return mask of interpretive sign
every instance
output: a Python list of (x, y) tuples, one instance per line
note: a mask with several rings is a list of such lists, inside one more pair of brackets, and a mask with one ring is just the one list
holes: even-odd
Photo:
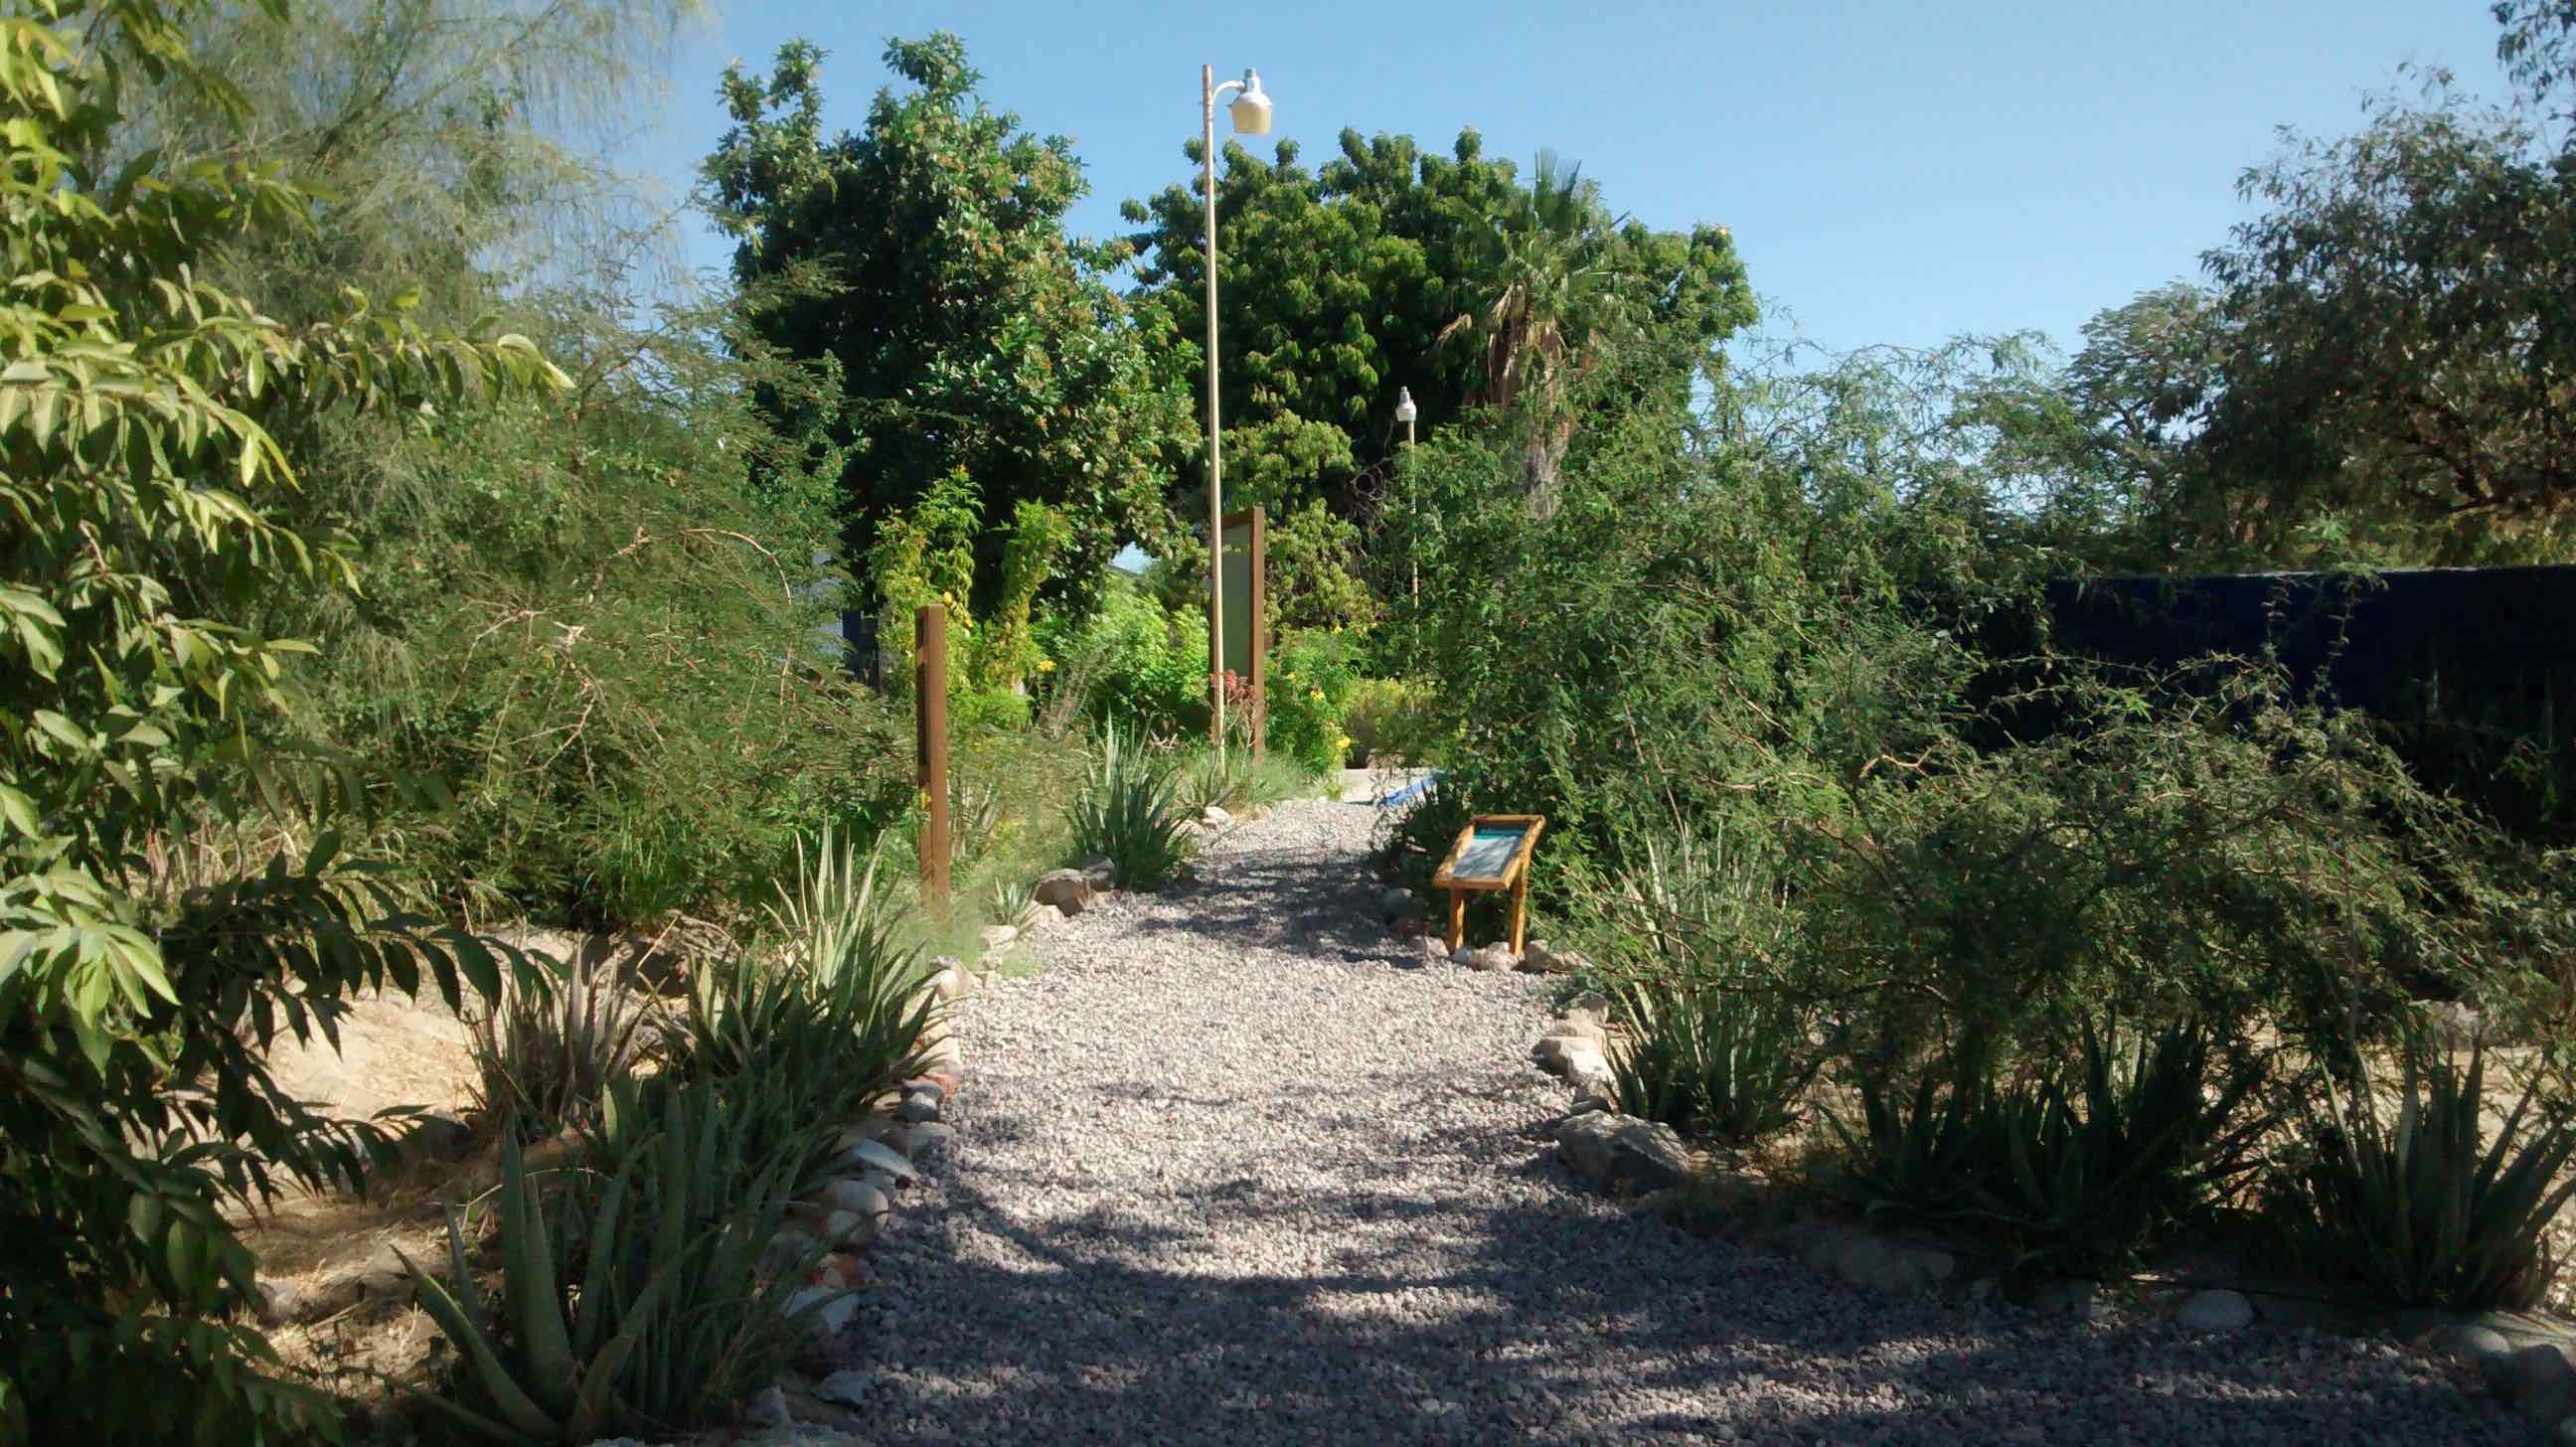
[(1463, 943), (1465, 896), (1468, 891), (1510, 891), (1513, 897), (1510, 947), (1516, 955), (1523, 949), (1528, 863), (1546, 819), (1539, 815), (1480, 815), (1470, 821), (1435, 874), (1433, 884), (1451, 893), (1446, 941), (1453, 951)]
[(1221, 646), (1222, 668), (1236, 674), (1254, 712), (1249, 722), (1255, 755), (1266, 751), (1266, 670), (1268, 645), (1266, 607), (1266, 514), (1260, 507), (1226, 515), (1224, 520), (1221, 580), (1223, 599), (1224, 635)]

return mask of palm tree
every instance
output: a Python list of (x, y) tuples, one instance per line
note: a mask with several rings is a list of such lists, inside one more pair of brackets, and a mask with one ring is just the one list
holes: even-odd
[(1486, 283), (1482, 296), (1442, 329), (1441, 342), (1474, 338), (1483, 348), (1483, 376), (1473, 400), (1500, 409), (1530, 402), (1532, 430), (1525, 461), (1525, 481), (1533, 510), (1543, 517), (1554, 512), (1557, 469), (1572, 436), (1573, 419), (1566, 406), (1575, 380), (1595, 362), (1624, 312), (1609, 251), (1618, 228), (1598, 199), (1598, 184), (1582, 181), (1579, 165), (1561, 170), (1555, 152), (1540, 151), (1532, 184), (1514, 207), (1494, 220), (1484, 238)]

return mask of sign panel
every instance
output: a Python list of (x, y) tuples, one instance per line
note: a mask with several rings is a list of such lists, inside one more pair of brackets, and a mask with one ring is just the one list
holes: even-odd
[(1474, 817), (1460, 835), (1435, 875), (1434, 885), (1454, 890), (1498, 890), (1519, 886), (1537, 837), (1545, 822), (1542, 815), (1483, 815)]
[(1517, 853), (1528, 826), (1471, 826), (1469, 839), (1452, 868), (1452, 878), (1504, 880), (1511, 864)]
[(1254, 529), (1249, 519), (1229, 522), (1224, 530), (1222, 586), (1224, 626), (1223, 667), (1247, 679), (1253, 676), (1253, 631), (1257, 618), (1253, 585)]

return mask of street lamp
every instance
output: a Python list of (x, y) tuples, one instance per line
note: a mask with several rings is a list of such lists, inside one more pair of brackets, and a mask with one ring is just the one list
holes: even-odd
[[(1419, 411), (1409, 392), (1409, 387), (1400, 387), (1399, 399), (1394, 416), (1405, 428), (1408, 457), (1415, 442), (1415, 426)], [(1418, 503), (1411, 481), (1408, 477), (1405, 484), (1409, 524), (1418, 524)], [(1418, 556), (1411, 562), (1412, 594), (1417, 607), (1419, 600)], [(1419, 547), (1416, 528), (1408, 526), (1408, 551)]]
[[(1236, 134), (1263, 135), (1269, 133), (1272, 107), (1255, 70), (1247, 69), (1241, 81), (1214, 84), (1212, 66), (1202, 65), (1206, 305), (1207, 444), (1210, 512), (1210, 587), (1212, 740), (1220, 766), (1223, 762), (1225, 710), (1222, 551), (1222, 504), (1218, 378), (1215, 101), (1227, 90), (1239, 92), (1229, 108)], [(1256, 636), (1260, 620), (1251, 620)]]

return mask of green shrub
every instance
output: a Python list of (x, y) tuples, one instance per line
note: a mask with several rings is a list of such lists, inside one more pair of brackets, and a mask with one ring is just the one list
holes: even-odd
[(760, 1092), (748, 1081), (739, 1098), (702, 1085), (661, 1090), (659, 1115), (647, 1131), (631, 1127), (626, 1156), (604, 1173), (574, 1172), (545, 1191), (527, 1169), (515, 1138), (505, 1136), (497, 1191), (500, 1294), (489, 1300), (476, 1283), (463, 1225), (450, 1209), (448, 1271), (452, 1287), (405, 1258), (427, 1310), (455, 1352), (456, 1398), (430, 1397), (434, 1407), (488, 1440), (511, 1444), (581, 1444), (615, 1433), (659, 1434), (724, 1424), (783, 1367), (807, 1329), (786, 1303), (803, 1275), (792, 1267), (763, 1280), (760, 1265), (797, 1185), (792, 1161), (763, 1161), (733, 1118), (735, 1099), (753, 1100)]
[(1181, 808), (1175, 768), (1147, 755), (1112, 726), (1104, 731), (1099, 758), (1069, 811), (1071, 858), (1108, 858), (1122, 888), (1152, 890), (1171, 880), (1188, 860), (1192, 845), (1186, 828), (1191, 819)]
[(2260, 1064), (2229, 1058), (2202, 1028), (2179, 1023), (2137, 1038), (2086, 1023), (2077, 1060), (2042, 1064), (2026, 1078), (1998, 1080), (1984, 1052), (1959, 1048), (1921, 1069), (1908, 1096), (1872, 1080), (1862, 1080), (1860, 1129), (1827, 1116), (1844, 1154), (1827, 1187), (1874, 1215), (2000, 1232), (2016, 1244), (2016, 1267), (2091, 1276), (2128, 1267), (2159, 1233), (2194, 1218), (2253, 1166), (2255, 1142), (2271, 1123), (2249, 1109), (2265, 1074)]
[(1678, 984), (1632, 980), (1615, 985), (1611, 995), (1634, 1030), (1628, 1051), (1611, 1059), (1615, 1088), (1623, 1111), (1721, 1142), (1741, 1145), (1791, 1126), (1804, 1115), (1804, 1093), (1821, 1066), (1825, 1052), (1811, 1041), (1809, 1013), (1764, 990), (1697, 981)]
[(1264, 679), (1267, 708), (1266, 732), (1269, 749), (1320, 775), (1341, 768), (1351, 743), (1341, 726), (1342, 711), (1357, 680), (1361, 654), (1357, 635), (1337, 630), (1295, 634), (1282, 641), (1271, 659)]
[(1077, 716), (1101, 725), (1114, 724), (1140, 737), (1195, 740), (1206, 736), (1209, 720), (1209, 645), (1204, 612), (1167, 612), (1131, 580), (1120, 577), (1103, 592), (1098, 611), (1087, 618), (1049, 618), (1039, 632), (1049, 665), (1043, 672), (1046, 715), (1066, 724)]
[(651, 1002), (617, 978), (613, 962), (554, 962), (506, 982), (501, 997), (486, 1010), (468, 1012), (479, 1106), (498, 1123), (530, 1140), (596, 1122), (611, 1083), (630, 1074), (643, 1052)]
[[(276, 1039), (328, 1031), (361, 989), (497, 988), (497, 964), (481, 945), (410, 916), (383, 860), (331, 827), (403, 782), (316, 743), (297, 699), (306, 644), (295, 631), (238, 628), (238, 615), (269, 594), (353, 601), (353, 563), (334, 528), (299, 515), (304, 439), (363, 413), (408, 417), (570, 383), (521, 336), (427, 334), (398, 301), (377, 305), (342, 285), (255, 295), (219, 282), (225, 253), (267, 231), (311, 234), (316, 203), (271, 166), (237, 164), (258, 132), (226, 78), (189, 48), (220, 7), (184, 0), (69, 1), (12, 8), (0, 54), (0, 121), (10, 137), (0, 208), (13, 282), (0, 306), (11, 358), (0, 384), (0, 555), (0, 1019), (0, 1439), (101, 1444), (278, 1440), (334, 1426), (335, 1407), (309, 1385), (281, 1380), (264, 1337), (239, 1314), (255, 1297), (255, 1263), (223, 1209), (263, 1199), (284, 1179), (317, 1189), (353, 1179), (382, 1132), (320, 1118), (278, 1085), (267, 1060)], [(134, 117), (171, 110), (194, 115), (218, 161), (148, 145)]]
[(1447, 731), (1439, 716), (1433, 687), (1407, 680), (1364, 678), (1353, 683), (1342, 708), (1341, 730), (1352, 740), (1349, 765), (1379, 767), (1428, 764), (1441, 759)]
[(2473, 1046), (2466, 1065), (2411, 1036), (2396, 1047), (2402, 1073), (2391, 1097), (2376, 1076), (2367, 1050), (2356, 1048), (2350, 1076), (2339, 1082), (2320, 1071), (2300, 1119), (2303, 1148), (2275, 1169), (2264, 1207), (2304, 1268), (2328, 1280), (2352, 1280), (2388, 1304), (2464, 1310), (2531, 1307), (2541, 1300), (2557, 1268), (2543, 1234), (2576, 1189), (2567, 1167), (2576, 1154), (2576, 1126), (2558, 1103), (2543, 1104), (2539, 1081), (2532, 1083), (2490, 1133), (2483, 1118), (2487, 1102), (2483, 1043)]

